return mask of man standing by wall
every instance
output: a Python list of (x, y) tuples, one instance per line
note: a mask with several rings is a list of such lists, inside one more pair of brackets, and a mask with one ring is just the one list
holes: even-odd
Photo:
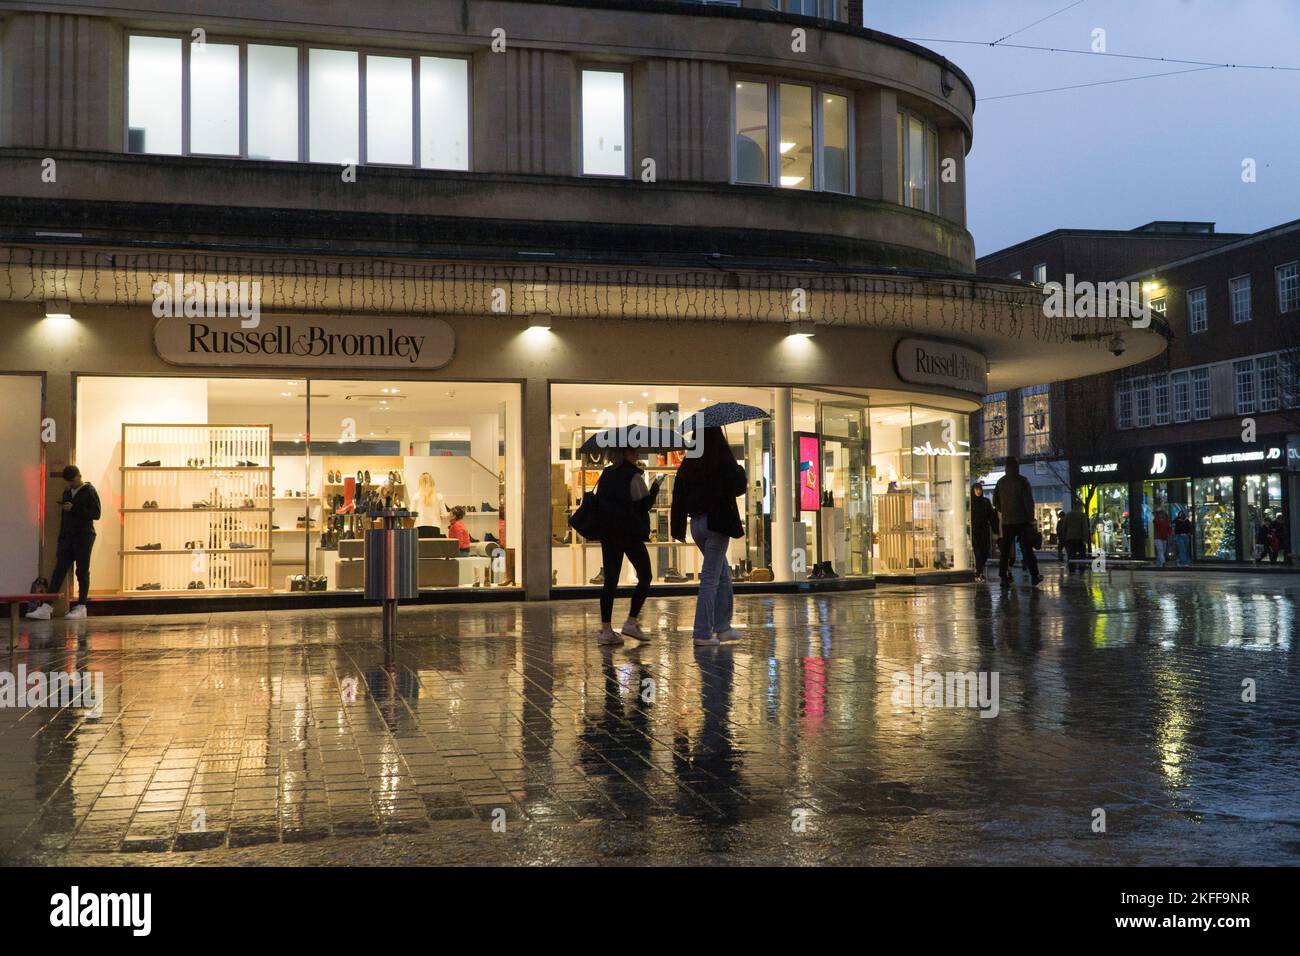
[(1008, 567), (1015, 543), (1019, 542), (1026, 569), (1030, 572), (1032, 584), (1036, 586), (1042, 581), (1034, 548), (1035, 543), (1034, 504), (1032, 489), (1027, 479), (1021, 475), (1017, 457), (1008, 457), (1006, 464), (1006, 474), (997, 482), (992, 500), (1000, 516), (1002, 531), (999, 573), (1003, 586), (1009, 585), (1013, 581)]
[[(68, 484), (62, 498), (62, 510), (56, 560), (50, 588), (52, 592), (61, 592), (65, 577), (74, 565), (78, 588), (78, 602), (69, 609), (66, 618), (71, 619), (86, 618), (86, 601), (88, 597), (91, 553), (96, 537), (93, 523), (101, 517), (101, 503), (95, 488), (83, 480), (79, 469), (71, 464), (63, 469), (62, 477)], [(52, 605), (45, 603), (28, 613), (28, 619), (49, 620), (53, 612)]]

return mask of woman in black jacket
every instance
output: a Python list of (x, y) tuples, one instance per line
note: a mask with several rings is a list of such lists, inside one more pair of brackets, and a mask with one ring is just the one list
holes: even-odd
[(688, 516), (692, 539), (703, 554), (693, 632), (695, 644), (713, 644), (738, 638), (741, 634), (732, 628), (733, 590), (727, 551), (732, 539), (744, 537), (744, 530), (736, 500), (746, 489), (746, 474), (736, 460), (721, 427), (703, 428), (701, 455), (686, 458), (679, 467), (674, 483), (671, 513), (671, 531), (674, 539), (685, 541)]
[(986, 566), (991, 554), (992, 536), (998, 533), (998, 516), (991, 503), (983, 494), (983, 482), (975, 482), (972, 488), (970, 512), (972, 545), (975, 557), (975, 581), (984, 581)]
[[(658, 494), (659, 479), (647, 488), (637, 452), (631, 449), (611, 450), (611, 464), (602, 471), (596, 489), (603, 566), (600, 605), (602, 626), (596, 641), (601, 644), (622, 644), (620, 634), (640, 640), (649, 639), (637, 622), (653, 577), (646, 543), (649, 539), (649, 513)], [(612, 628), (613, 603), (625, 555), (638, 575), (628, 616), (619, 633)]]

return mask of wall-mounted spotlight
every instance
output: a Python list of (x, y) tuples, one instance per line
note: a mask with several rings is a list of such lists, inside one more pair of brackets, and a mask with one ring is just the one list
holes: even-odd
[(65, 299), (46, 300), (44, 304), (45, 310), (45, 318), (67, 320), (72, 318), (71, 310), (69, 301)]
[(529, 317), (528, 326), (531, 329), (539, 329), (550, 330), (552, 326), (552, 317), (544, 314), (534, 314)]
[(810, 320), (792, 322), (787, 325), (787, 335), (805, 337), (812, 337), (816, 330), (814, 321)]

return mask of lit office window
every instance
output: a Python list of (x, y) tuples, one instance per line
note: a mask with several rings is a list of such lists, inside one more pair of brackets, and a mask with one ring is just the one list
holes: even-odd
[(308, 138), (308, 161), (340, 164), (359, 162), (359, 58), (356, 51), (311, 49), (308, 56), (308, 91), (309, 113)]
[(1244, 275), (1230, 280), (1230, 294), (1232, 321), (1235, 325), (1251, 321), (1252, 317), (1252, 298), (1251, 275)]
[(780, 118), (778, 133), (780, 156), (780, 183), (782, 187), (809, 190), (813, 185), (813, 147), (812, 88), (805, 86), (790, 84), (781, 84), (779, 88)]
[(413, 66), (411, 58), (387, 56), (367, 55), (366, 60), (366, 161), (372, 163), (398, 165), (413, 165)]
[(249, 44), (247, 48), (247, 80), (249, 92), (247, 111), (247, 154), (250, 159), (296, 161), (299, 157), (299, 104), (298, 85), (299, 55), (296, 47)]
[(848, 98), (844, 95), (823, 93), (822, 150), (823, 188), (828, 191), (846, 193), (850, 192)]
[(1204, 287), (1187, 291), (1187, 307), (1189, 331), (1193, 333), (1200, 333), (1208, 330), (1208, 314), (1206, 300), (1206, 291)]
[(469, 114), (468, 59), (431, 57), (420, 57), (420, 144), (421, 166), (425, 168), (464, 170), (469, 169)]
[(239, 132), (240, 68), (240, 50), (238, 45), (210, 43), (191, 43), (189, 62), (190, 84), (190, 153), (197, 154), (239, 156), (240, 152)]
[(735, 83), (735, 177), (737, 182), (759, 184), (770, 183), (770, 174), (768, 154), (768, 87), (765, 83), (743, 81)]
[(582, 172), (586, 175), (626, 177), (628, 170), (626, 144), (627, 117), (625, 100), (626, 76), (622, 71), (582, 70)]
[(136, 153), (177, 154), (182, 153), (182, 42), (178, 38), (130, 36), (128, 48), (129, 67), (128, 90), (128, 151)]
[(914, 114), (901, 111), (898, 115), (897, 128), (899, 135), (900, 203), (909, 207), (938, 213), (938, 157), (937, 134), (934, 129)]

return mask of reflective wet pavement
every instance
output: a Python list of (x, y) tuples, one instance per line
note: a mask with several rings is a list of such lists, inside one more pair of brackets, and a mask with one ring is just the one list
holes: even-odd
[[(24, 623), (14, 655), (0, 641), (0, 670), (103, 672), (105, 700), (99, 718), (80, 707), (0, 707), (0, 862), (87, 864), (457, 864), (619, 863), (958, 864), (991, 863), (1295, 864), (1300, 861), (1300, 700), (1294, 644), (1300, 577), (1140, 573), (1135, 584), (1050, 580), (1037, 592), (1022, 584), (1006, 596), (985, 586), (890, 587), (818, 597), (765, 595), (737, 602), (743, 640), (720, 647), (692, 647), (689, 598), (650, 599), (643, 621), (655, 639), (602, 652), (593, 642), (595, 601), (404, 608), (396, 652), (384, 654), (375, 610), (277, 612)], [(922, 671), (998, 674), (997, 713), (900, 703), (895, 674), (912, 675)], [(1246, 680), (1254, 681), (1256, 701), (1241, 700)]]

